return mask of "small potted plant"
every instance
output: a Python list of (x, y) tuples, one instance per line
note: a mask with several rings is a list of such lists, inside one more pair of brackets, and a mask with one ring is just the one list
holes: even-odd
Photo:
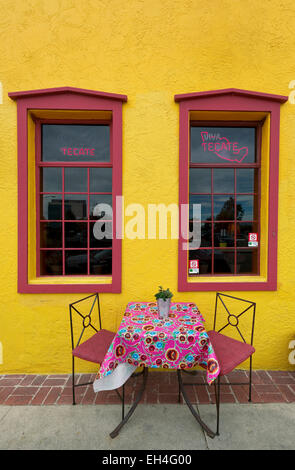
[(157, 300), (158, 309), (158, 313), (160, 318), (167, 318), (169, 314), (170, 309), (171, 299), (173, 296), (172, 292), (169, 289), (163, 290), (162, 286), (159, 286), (159, 290), (155, 295), (155, 296)]

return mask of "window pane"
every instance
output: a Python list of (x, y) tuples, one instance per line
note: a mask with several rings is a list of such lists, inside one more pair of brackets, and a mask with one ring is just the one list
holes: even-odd
[(205, 250), (190, 250), (189, 253), (189, 260), (199, 260), (199, 274), (211, 274), (212, 272), (212, 250), (208, 249)]
[(40, 192), (62, 192), (62, 169), (60, 168), (41, 168), (40, 171)]
[(189, 191), (192, 193), (211, 193), (211, 169), (195, 168), (191, 168), (189, 172)]
[(258, 274), (258, 253), (257, 249), (253, 249), (251, 250), (238, 250), (237, 253), (237, 274)]
[(65, 206), (64, 204), (65, 218), (67, 220), (84, 220), (88, 218), (88, 213), (87, 209), (88, 203), (88, 197), (86, 194), (85, 196), (81, 195), (66, 195), (65, 198)]
[(90, 247), (93, 248), (97, 248), (112, 247), (112, 222), (103, 222), (98, 221), (94, 223), (92, 221), (90, 224)]
[(217, 220), (233, 220), (234, 218), (234, 197), (232, 196), (228, 196), (224, 195), (226, 196), (214, 196), (214, 218)]
[(65, 247), (68, 248), (86, 248), (87, 246), (87, 223), (72, 222), (69, 222), (65, 223)]
[(257, 224), (251, 223), (246, 223), (237, 223), (237, 246), (246, 247), (248, 246), (248, 237), (249, 233), (258, 233), (258, 228)]
[[(201, 223), (201, 227), (198, 221), (194, 223), (196, 224), (195, 231), (196, 229), (199, 237), (199, 231), (201, 228), (201, 247), (211, 247), (212, 245), (212, 224), (207, 222), (205, 223)], [(191, 222), (189, 224), (191, 234), (193, 231), (193, 223)], [(192, 243), (192, 236), (190, 239), (190, 243)]]
[(41, 222), (40, 225), (40, 247), (43, 248), (58, 248), (62, 247), (62, 223), (56, 222)]
[(87, 176), (88, 171), (87, 168), (65, 168), (65, 192), (88, 192), (88, 174)]
[(230, 250), (223, 250), (215, 249), (214, 254), (214, 273), (219, 274), (234, 274), (234, 251)]
[(65, 250), (65, 274), (70, 275), (87, 274), (87, 251), (74, 250), (74, 251), (67, 250), (66, 252)]
[(237, 196), (237, 220), (246, 220), (250, 221), (256, 218), (258, 216), (255, 217), (254, 208), (254, 196)]
[(110, 168), (90, 168), (90, 192), (112, 192), (112, 169)]
[(250, 193), (257, 192), (258, 189), (257, 178), (258, 175), (256, 170), (252, 168), (248, 168), (250, 169), (237, 169), (236, 172), (236, 180), (237, 190), (236, 188), (237, 193)]
[(212, 216), (211, 211), (211, 196), (194, 195), (190, 195), (189, 200), (189, 218), (193, 220), (193, 204), (200, 204), (201, 206), (201, 220), (211, 220)]
[(234, 235), (235, 227), (234, 222), (230, 223), (215, 223), (214, 226), (214, 246), (217, 247), (230, 247), (234, 246)]
[(111, 249), (109, 250), (105, 250), (91, 251), (90, 254), (90, 273), (93, 274), (98, 274), (107, 275), (112, 274), (112, 251)]
[(209, 164), (218, 163), (254, 163), (256, 160), (255, 137), (255, 128), (241, 127), (213, 127), (209, 126), (203, 127), (191, 126), (191, 161), (194, 163), (205, 163)]
[(214, 193), (234, 193), (234, 169), (225, 169), (221, 168), (223, 169), (214, 169), (213, 172), (213, 183)]
[[(112, 196), (110, 195), (91, 195), (90, 198), (90, 218), (93, 219), (100, 218), (104, 217), (105, 221), (106, 219), (111, 220), (112, 218)], [(97, 205), (101, 205), (100, 207)]]
[(105, 162), (110, 161), (110, 130), (108, 125), (68, 124), (42, 124), (42, 160), (49, 162), (55, 161), (60, 162)]
[(62, 219), (62, 199), (60, 195), (44, 195), (40, 197), (40, 218), (44, 220), (58, 220)]
[(42, 250), (40, 253), (40, 274), (43, 275), (61, 275), (63, 274), (62, 265), (62, 251), (50, 250), (51, 251)]

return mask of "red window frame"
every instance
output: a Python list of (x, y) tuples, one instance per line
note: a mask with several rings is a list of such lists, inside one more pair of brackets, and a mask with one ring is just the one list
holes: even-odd
[[(241, 223), (255, 223), (257, 226), (258, 239), (260, 239), (260, 209), (261, 187), (261, 145), (262, 123), (253, 121), (197, 121), (191, 120), (190, 127), (234, 127), (244, 127), (256, 128), (255, 141), (256, 161), (252, 163), (213, 163), (209, 164), (192, 162), (190, 151), (189, 168), (207, 168), (211, 170), (211, 193), (201, 193), (191, 192), (189, 187), (189, 195), (211, 196), (211, 221), (207, 221), (201, 220), (201, 224), (205, 222), (211, 224), (211, 246), (201, 246), (202, 250), (212, 250), (211, 269), (211, 273), (206, 276), (238, 276), (259, 275), (260, 265), (259, 261), (260, 257), (260, 243), (257, 248), (257, 259), (258, 269), (257, 273), (247, 273), (243, 274), (237, 273), (237, 253), (239, 250), (244, 251), (250, 250), (248, 247), (237, 246), (236, 239), (237, 232), (236, 227), (239, 222), (237, 219), (236, 208), (237, 201), (236, 196), (252, 195), (257, 198), (257, 218), (250, 221), (242, 219)], [(219, 274), (214, 272), (214, 251), (220, 249), (215, 246), (214, 239), (214, 234), (215, 226), (224, 223), (234, 223), (234, 247), (223, 247), (222, 250), (234, 252), (234, 273), (223, 273)], [(222, 195), (233, 195), (235, 200), (234, 211), (234, 220), (220, 220), (216, 221), (214, 218), (214, 212), (213, 197)], [(257, 192), (249, 193), (237, 193), (236, 186), (236, 169), (250, 168), (257, 171)], [(234, 169), (234, 193), (215, 193), (214, 188), (213, 177), (214, 169)], [(201, 275), (190, 275), (190, 277), (196, 277)], [(207, 275), (203, 274), (202, 277)]]
[[(270, 114), (269, 172), (268, 176), (269, 186), (268, 203), (269, 207), (268, 232), (267, 279), (241, 282), (240, 278), (236, 281), (218, 281), (217, 276), (210, 276), (215, 280), (208, 282), (188, 282), (188, 260), (187, 251), (182, 248), (187, 242), (181, 231), (181, 219), (179, 227), (178, 270), (178, 291), (214, 291), (219, 290), (230, 291), (277, 290), (277, 239), (278, 217), (278, 188), (280, 105), (288, 100), (287, 96), (269, 94), (232, 88), (228, 89), (175, 95), (175, 100), (179, 105), (179, 205), (188, 205), (189, 185), (190, 141), (189, 137), (191, 121), (191, 112), (195, 111), (212, 112), (226, 112), (232, 115), (229, 121), (234, 121), (234, 113), (245, 113), (245, 121), (247, 121), (247, 113), (261, 113)], [(225, 126), (227, 121), (223, 121)]]
[[(83, 162), (77, 162), (73, 161), (65, 162), (47, 162), (42, 161), (42, 145), (41, 141), (42, 133), (42, 125), (47, 124), (63, 125), (64, 124), (86, 124), (108, 125), (110, 128), (110, 144), (112, 141), (112, 135), (113, 129), (112, 124), (112, 120), (108, 121), (100, 120), (101, 121), (91, 120), (62, 120), (38, 119), (35, 123), (36, 147), (36, 236), (37, 244), (36, 269), (37, 277), (42, 276), (40, 272), (40, 257), (41, 251), (62, 251), (62, 265), (63, 269), (62, 276), (70, 277), (76, 275), (70, 275), (65, 273), (65, 251), (87, 251), (87, 276), (98, 276), (90, 273), (90, 251), (109, 250), (113, 251), (113, 247), (95, 248), (90, 248), (90, 224), (96, 222), (100, 222), (94, 219), (90, 219), (90, 196), (99, 194), (106, 195), (113, 195), (113, 187), (111, 192), (90, 192), (90, 168), (113, 168), (113, 157), (112, 146), (110, 146), (110, 162), (97, 162), (91, 163), (91, 161)], [(67, 194), (65, 191), (65, 168), (87, 168), (87, 185), (88, 189), (87, 193), (83, 192), (69, 193), (76, 195), (87, 195), (87, 200), (88, 214), (87, 219), (80, 221), (76, 221), (65, 219), (64, 210), (64, 203), (62, 203), (62, 219), (58, 220), (47, 220), (41, 218), (40, 196), (48, 194), (59, 194), (63, 202)], [(65, 248), (65, 223), (75, 223), (87, 223), (88, 229), (87, 248)], [(40, 224), (53, 223), (56, 222), (62, 224), (62, 248), (42, 248), (40, 242)], [(40, 170), (43, 168), (51, 168), (62, 168), (62, 191), (58, 193), (51, 192), (47, 193), (40, 190)], [(115, 201), (112, 196), (112, 205), (114, 213), (116, 208)], [(101, 223), (112, 222), (114, 221), (104, 219)], [(105, 275), (102, 277), (110, 277), (113, 275)], [(76, 276), (84, 276), (82, 273)]]
[[(28, 198), (34, 189), (28, 187), (28, 114), (30, 110), (42, 110), (46, 115), (46, 111), (92, 111), (111, 112), (111, 140), (110, 144), (112, 159), (113, 224), (113, 233), (120, 232), (120, 226), (121, 222), (119, 214), (116, 214), (116, 197), (122, 196), (122, 103), (127, 101), (127, 95), (122, 95), (68, 87), (8, 93), (10, 98), (17, 101), (18, 164), (18, 293), (73, 293), (104, 292), (121, 292), (121, 238), (113, 236), (113, 250), (111, 283), (93, 281), (93, 276), (83, 276), (83, 283), (57, 283), (50, 280), (45, 283), (40, 284), (29, 279), (28, 270)], [(36, 128), (36, 149), (40, 148), (40, 132), (37, 127), (41, 124), (37, 119)], [(40, 163), (40, 156), (37, 149), (36, 156), (38, 163)], [(87, 123), (87, 119), (78, 119), (80, 123)], [(63, 121), (55, 118), (55, 122), (61, 123)], [(89, 278), (89, 282), (85, 283), (84, 278)], [(39, 177), (35, 181), (39, 185)], [(90, 166), (88, 162), (84, 166)], [(51, 166), (57, 166), (54, 162)], [(100, 164), (104, 166), (108, 164)]]

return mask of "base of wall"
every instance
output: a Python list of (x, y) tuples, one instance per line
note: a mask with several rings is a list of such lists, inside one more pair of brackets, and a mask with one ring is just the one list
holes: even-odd
[[(0, 375), (0, 405), (67, 405), (72, 403), (72, 378), (70, 374), (63, 375)], [(252, 374), (252, 403), (262, 403), (295, 402), (295, 371), (279, 371), (255, 370)], [(148, 404), (178, 404), (178, 386), (176, 373), (171, 371), (164, 373), (150, 371), (147, 386), (141, 403)], [(76, 403), (84, 405), (107, 404), (120, 404), (119, 399), (115, 391), (106, 391), (94, 393), (92, 385), (76, 388)], [(248, 403), (248, 386), (240, 385), (236, 386), (224, 385), (221, 389), (221, 403)], [(215, 404), (214, 385), (209, 386), (197, 386), (187, 387), (187, 391), (193, 404)], [(125, 387), (125, 399), (127, 404), (131, 403), (141, 381), (141, 377), (129, 380)], [(228, 383), (228, 381), (247, 382), (248, 371), (236, 370), (221, 380)], [(76, 383), (88, 382), (94, 380), (96, 374), (76, 374)], [(205, 371), (200, 371), (197, 377), (191, 377), (187, 380), (184, 373), (184, 381), (205, 383)]]

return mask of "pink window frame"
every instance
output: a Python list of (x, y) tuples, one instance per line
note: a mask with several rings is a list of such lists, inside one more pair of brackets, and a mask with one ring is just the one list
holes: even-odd
[(190, 118), (190, 112), (195, 111), (256, 112), (270, 113), (269, 174), (269, 208), (268, 227), (267, 281), (249, 281), (242, 282), (240, 276), (238, 281), (220, 282), (216, 281), (206, 282), (188, 282), (187, 251), (182, 249), (184, 243), (188, 242), (184, 238), (181, 231), (181, 219), (179, 227), (178, 268), (178, 291), (215, 291), (219, 290), (228, 291), (277, 290), (277, 263), (278, 197), (279, 151), (280, 105), (289, 99), (285, 96), (235, 89), (227, 89), (211, 91), (175, 95), (175, 100), (179, 105), (179, 205), (188, 204), (189, 184), (189, 164), (190, 146), (189, 142)]
[[(69, 87), (18, 92), (13, 92), (8, 94), (10, 98), (17, 101), (17, 133), (18, 155), (18, 292), (23, 293), (79, 293), (100, 292), (112, 292), (117, 293), (121, 292), (121, 258), (122, 254), (121, 239), (114, 236), (113, 243), (112, 272), (112, 283), (94, 283), (89, 275), (89, 283), (61, 284), (50, 283), (50, 279), (47, 284), (30, 283), (28, 276), (28, 197), (30, 189), (28, 186), (28, 110), (106, 111), (111, 112), (112, 116), (111, 149), (113, 174), (112, 178), (113, 204), (117, 196), (122, 196), (122, 103), (127, 101), (127, 95), (108, 93)], [(120, 217), (116, 213), (115, 204), (113, 206), (114, 233), (116, 233), (116, 224), (121, 225)], [(88, 122), (83, 120), (79, 122)]]

